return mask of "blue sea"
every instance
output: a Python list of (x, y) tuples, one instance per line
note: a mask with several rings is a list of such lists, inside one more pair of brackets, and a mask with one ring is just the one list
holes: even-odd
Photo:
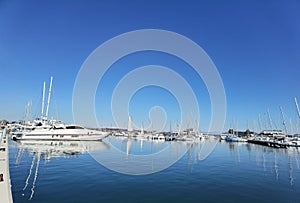
[[(10, 168), (13, 198), (15, 203), (29, 202), (34, 203), (55, 203), (131, 202), (156, 202), (249, 202), (300, 202), (300, 149), (295, 148), (279, 149), (245, 143), (230, 143), (211, 139), (207, 139), (197, 143), (148, 141), (111, 137), (101, 142), (41, 142), (36, 141), (20, 142), (9, 141)], [(208, 153), (203, 151), (205, 145), (210, 146), (212, 150)], [(144, 157), (140, 163), (138, 157)]]

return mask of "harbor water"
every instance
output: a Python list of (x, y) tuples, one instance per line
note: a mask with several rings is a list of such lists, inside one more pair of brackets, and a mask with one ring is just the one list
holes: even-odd
[[(107, 168), (99, 163), (89, 154), (94, 151), (107, 158), (114, 156), (113, 148), (117, 148), (124, 152), (124, 160), (128, 160), (133, 156), (159, 152), (168, 146), (170, 142), (157, 142), (141, 140), (130, 140), (126, 138), (118, 138), (112, 137), (102, 142), (91, 142), (87, 144), (80, 142), (62, 142), (42, 143), (30, 141), (26, 143), (9, 141), (10, 153), (10, 168), (13, 198), (15, 203), (29, 202), (34, 203), (62, 202), (66, 203), (95, 202), (157, 202), (285, 202), (300, 202), (300, 149), (296, 148), (279, 149), (247, 143), (237, 143), (219, 142), (211, 153), (204, 159), (200, 158), (203, 142), (215, 142), (215, 140), (206, 140), (198, 143), (190, 144), (185, 154), (179, 160), (169, 167), (161, 171), (144, 175), (133, 175), (123, 174)], [(188, 146), (183, 142), (178, 142), (178, 146)], [(129, 140), (131, 150), (127, 150)]]

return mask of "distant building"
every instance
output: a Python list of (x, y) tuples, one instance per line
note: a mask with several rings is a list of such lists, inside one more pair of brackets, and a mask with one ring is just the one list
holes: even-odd
[(228, 132), (229, 134), (233, 134), (239, 136), (239, 137), (250, 136), (252, 134), (254, 134), (254, 132), (249, 130), (248, 128), (246, 131), (234, 131), (233, 129), (229, 129)]

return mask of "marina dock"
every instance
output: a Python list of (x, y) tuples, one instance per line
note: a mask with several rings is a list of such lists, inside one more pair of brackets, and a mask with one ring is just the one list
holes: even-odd
[(2, 131), (0, 131), (0, 191), (1, 203), (11, 203), (13, 202), (11, 189), (11, 185), (9, 168), (9, 164), (8, 147), (8, 138), (6, 134), (6, 128)]

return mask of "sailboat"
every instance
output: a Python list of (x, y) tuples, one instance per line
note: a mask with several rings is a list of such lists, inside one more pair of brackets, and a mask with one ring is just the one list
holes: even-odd
[(51, 94), (53, 77), (51, 75), (50, 82), (46, 112), (44, 116), (45, 87), (45, 81), (44, 83), (43, 90), (42, 105), (41, 118), (34, 120), (35, 125), (31, 130), (23, 131), (22, 133), (12, 136), (12, 140), (63, 140), (84, 141), (92, 141), (101, 140), (108, 136), (110, 132), (105, 132), (97, 130), (88, 129), (78, 125), (66, 125), (61, 123), (61, 121), (53, 120), (48, 120), (48, 116)]
[(146, 132), (145, 134), (144, 125), (142, 121), (142, 123), (140, 133), (137, 134), (133, 137), (137, 140), (141, 140), (141, 144), (143, 141), (144, 140), (149, 140), (147, 139), (152, 137), (152, 134)]
[[(291, 135), (287, 137), (288, 142), (288, 146), (296, 147), (300, 147), (300, 141), (299, 134), (294, 134), (296, 135)], [(299, 118), (300, 120), (300, 112), (296, 96), (294, 99), (296, 107), (297, 115)]]

